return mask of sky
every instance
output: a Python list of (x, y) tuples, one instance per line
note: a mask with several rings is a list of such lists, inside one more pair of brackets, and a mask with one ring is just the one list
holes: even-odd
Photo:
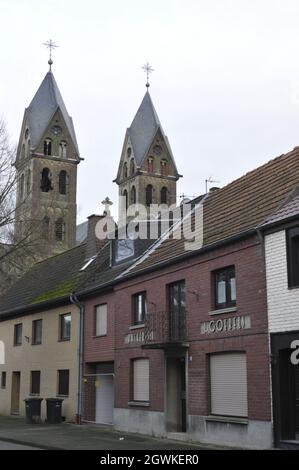
[(205, 192), (205, 178), (217, 181), (213, 186), (222, 186), (275, 157), (289, 151), (299, 144), (299, 4), (297, 0), (44, 0), (0, 0), (0, 116), (4, 118), (13, 142), (18, 140), (24, 112), (48, 70), (48, 52), (43, 43), (51, 38), (60, 46), (53, 53), (53, 72), (69, 112), (73, 118), (81, 156), (85, 158), (78, 167), (78, 222), (84, 221), (89, 214), (102, 212), (101, 202), (107, 195), (114, 203), (114, 213), (117, 213), (117, 187), (112, 181), (116, 175), (126, 128), (129, 127), (145, 93), (146, 78), (141, 66), (148, 61), (154, 69), (150, 79), (150, 93), (164, 130), (169, 139), (179, 172), (183, 175), (178, 184), (178, 193), (191, 197)]

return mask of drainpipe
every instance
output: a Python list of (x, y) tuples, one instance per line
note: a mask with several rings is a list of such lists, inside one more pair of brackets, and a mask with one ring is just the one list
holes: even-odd
[(79, 320), (78, 343), (78, 382), (77, 405), (77, 413), (76, 420), (77, 424), (81, 424), (82, 416), (82, 396), (83, 376), (83, 372), (84, 360), (83, 356), (84, 338), (84, 304), (80, 303), (75, 293), (71, 293), (70, 298), (70, 302), (78, 307)]

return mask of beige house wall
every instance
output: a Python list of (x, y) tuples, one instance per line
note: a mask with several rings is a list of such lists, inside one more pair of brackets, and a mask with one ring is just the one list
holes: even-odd
[[(69, 369), (69, 397), (63, 397), (62, 414), (69, 421), (74, 421), (76, 416), (78, 383), (78, 335), (79, 315), (77, 307), (72, 304), (55, 309), (24, 316), (20, 316), (0, 322), (0, 340), (5, 344), (5, 364), (0, 364), (0, 381), (3, 370), (6, 372), (6, 389), (0, 388), (0, 414), (8, 416), (11, 412), (12, 371), (17, 371), (21, 372), (20, 397), (20, 416), (25, 416), (25, 406), (24, 399), (30, 396), (30, 371), (39, 370), (41, 374), (40, 383), (40, 397), (44, 399), (42, 403), (42, 419), (46, 419), (46, 403), (45, 398), (57, 397), (58, 388), (58, 369)], [(59, 320), (60, 314), (71, 313), (71, 341), (59, 341)], [(42, 345), (32, 345), (32, 321), (42, 318)], [(22, 345), (14, 347), (14, 324), (23, 323)]]

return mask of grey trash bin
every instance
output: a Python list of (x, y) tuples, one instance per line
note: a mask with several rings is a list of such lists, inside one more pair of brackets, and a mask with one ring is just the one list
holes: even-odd
[(62, 422), (62, 405), (63, 399), (57, 398), (48, 398), (46, 399), (47, 409), (47, 423), (52, 424), (58, 424)]
[(30, 397), (23, 400), (25, 401), (26, 419), (26, 423), (31, 424), (35, 423), (39, 423), (41, 420), (41, 403), (43, 399), (43, 398), (34, 397)]

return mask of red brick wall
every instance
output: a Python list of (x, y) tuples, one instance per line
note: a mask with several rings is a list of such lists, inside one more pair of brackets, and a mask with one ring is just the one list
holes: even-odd
[[(160, 351), (144, 350), (138, 345), (126, 345), (124, 339), (130, 330), (132, 312), (131, 299), (133, 294), (146, 290), (148, 302), (154, 302), (155, 306), (149, 303), (149, 309), (166, 310), (166, 287), (169, 283), (185, 279), (187, 292), (186, 299), (188, 334), (190, 346), (189, 353), (193, 360), (189, 364), (189, 390), (188, 413), (203, 415), (209, 414), (209, 387), (208, 354), (218, 351), (245, 351), (247, 355), (248, 379), (248, 396), (249, 418), (260, 420), (270, 420), (270, 395), (266, 300), (265, 270), (261, 247), (256, 237), (252, 239), (236, 243), (170, 267), (138, 277), (116, 287), (114, 296), (115, 322), (115, 341), (116, 407), (127, 407), (130, 396), (130, 381), (129, 364), (130, 358), (143, 356), (150, 357), (150, 378), (151, 410), (164, 410), (164, 353)], [(251, 315), (251, 328), (237, 331), (201, 335), (200, 326), (202, 322), (214, 319), (209, 313), (213, 309), (211, 271), (224, 267), (235, 264), (237, 292), (237, 313), (217, 315), (217, 319), (245, 315)], [(196, 292), (198, 296), (191, 292)]]

